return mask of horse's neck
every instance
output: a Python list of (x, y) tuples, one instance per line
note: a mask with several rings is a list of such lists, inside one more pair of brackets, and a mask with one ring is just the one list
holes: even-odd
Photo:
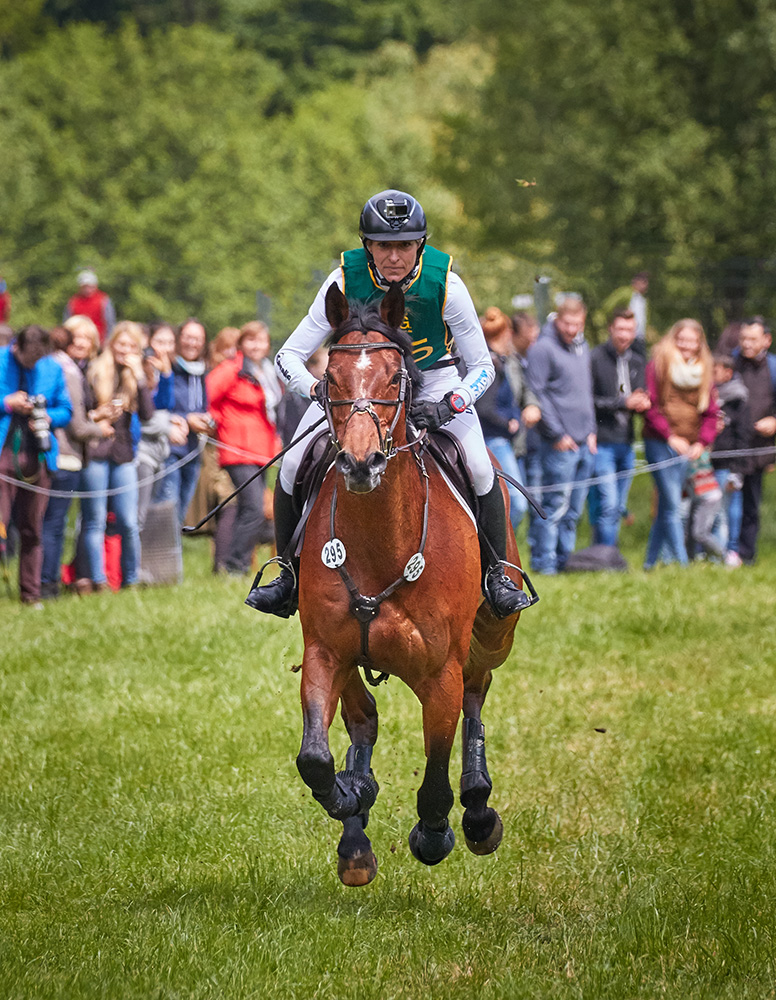
[(420, 540), (425, 500), (425, 486), (415, 461), (410, 452), (402, 452), (390, 461), (379, 487), (370, 494), (352, 494), (347, 492), (341, 483), (338, 489), (336, 517), (337, 533), (349, 536), (352, 545), (362, 542), (364, 549), (379, 559), (394, 544), (402, 554), (414, 545), (416, 550)]

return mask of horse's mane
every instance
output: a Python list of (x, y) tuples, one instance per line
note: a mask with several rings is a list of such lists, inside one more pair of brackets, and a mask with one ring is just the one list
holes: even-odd
[(400, 348), (409, 377), (414, 387), (419, 388), (423, 381), (423, 375), (413, 357), (413, 347), (411, 337), (402, 330), (392, 327), (383, 319), (378, 304), (365, 304), (360, 302), (348, 300), (349, 316), (347, 320), (333, 331), (326, 341), (324, 346), (328, 347), (337, 344), (346, 334), (357, 331), (372, 331), (380, 333)]

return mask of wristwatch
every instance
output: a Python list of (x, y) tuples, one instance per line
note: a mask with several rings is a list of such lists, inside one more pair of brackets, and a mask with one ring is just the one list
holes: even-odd
[(464, 412), (467, 408), (467, 404), (463, 396), (455, 392), (451, 392), (447, 398), (451, 409), (457, 414)]

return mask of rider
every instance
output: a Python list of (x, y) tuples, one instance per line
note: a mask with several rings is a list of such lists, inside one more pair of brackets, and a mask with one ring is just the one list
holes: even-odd
[[(495, 557), (483, 557), (483, 591), (495, 614), (502, 619), (530, 605), (530, 599), (504, 573), (507, 522), (504, 503), (473, 404), (493, 381), (494, 370), (473, 302), (462, 280), (451, 269), (452, 257), (426, 244), (426, 219), (422, 207), (411, 195), (397, 190), (386, 190), (371, 197), (362, 210), (359, 229), (363, 247), (343, 253), (341, 265), (325, 280), (308, 313), (278, 353), (275, 361), (276, 371), (289, 389), (314, 400), (318, 381), (312, 381), (305, 362), (332, 332), (325, 314), (325, 295), (334, 281), (348, 298), (366, 303), (379, 298), (397, 281), (407, 297), (404, 328), (413, 339), (413, 357), (424, 374), (423, 387), (417, 390), (409, 417), (416, 428), (432, 431), (445, 424), (463, 448), (480, 505), (480, 529)], [(259, 575), (245, 603), (257, 610), (288, 618), (295, 611), (297, 594), (296, 565), (287, 549), (298, 523), (292, 501), (295, 478), (308, 442), (303, 440), (284, 457), (275, 491), (274, 512), (277, 547), (282, 571), (275, 580), (259, 588)], [(296, 430), (300, 434), (320, 417), (320, 407), (311, 404)], [(460, 378), (451, 351), (454, 340), (467, 372)]]

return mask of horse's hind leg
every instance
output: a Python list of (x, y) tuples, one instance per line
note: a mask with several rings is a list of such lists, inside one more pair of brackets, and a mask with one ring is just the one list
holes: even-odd
[(462, 825), (467, 846), (475, 855), (486, 855), (492, 853), (499, 847), (503, 834), (503, 825), (499, 814), (487, 804), (493, 786), (487, 768), (484, 727), (481, 720), (481, 711), (490, 682), (490, 672), (480, 690), (465, 690), (463, 702), (464, 714), (462, 729), (463, 760), (460, 797), (464, 810)]
[[(375, 700), (365, 687), (359, 675), (355, 672), (346, 685), (341, 697), (342, 716), (351, 741), (347, 754), (345, 779), (354, 779), (362, 775), (374, 782), (371, 766), (372, 750), (377, 737), (377, 712)], [(377, 871), (377, 861), (365, 831), (369, 816), (369, 808), (343, 821), (343, 831), (338, 847), (338, 874), (343, 884), (350, 886), (362, 886), (372, 881)]]

